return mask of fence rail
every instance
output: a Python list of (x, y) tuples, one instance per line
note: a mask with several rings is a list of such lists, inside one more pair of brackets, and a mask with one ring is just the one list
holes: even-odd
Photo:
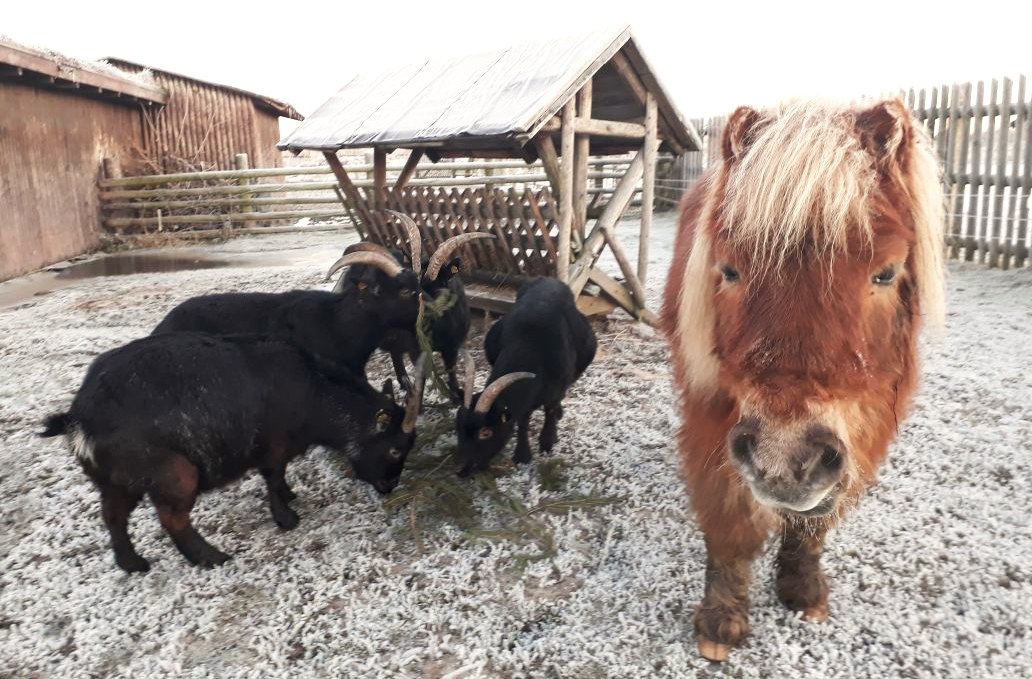
[[(270, 224), (303, 219), (351, 221), (353, 206), (349, 205), (327, 165), (293, 168), (248, 168), (246, 155), (237, 156), (238, 169), (124, 177), (105, 162), (109, 175), (99, 182), (103, 226), (119, 234), (145, 232), (225, 229), (235, 224), (256, 223)], [(529, 164), (522, 161), (443, 161), (436, 164), (419, 165), (413, 178), (405, 184), (410, 187), (482, 187), (536, 189), (548, 186), (548, 177), (540, 162)], [(588, 191), (594, 206), (600, 207), (630, 163), (630, 158), (594, 158), (589, 161), (588, 178), (593, 181)], [(372, 164), (346, 165), (357, 188), (373, 187)], [(388, 164), (388, 187), (406, 167), (401, 164)]]
[[(942, 165), (946, 204), (946, 240), (948, 257), (978, 262), (1005, 269), (1032, 265), (1032, 230), (1029, 225), (1032, 202), (1032, 91), (1026, 88), (1026, 76), (1019, 76), (1015, 81), (1007, 78), (940, 86), (927, 89), (901, 91), (887, 95), (900, 97), (931, 136)], [(657, 198), (672, 202), (709, 167), (719, 159), (719, 145), (726, 117), (693, 120), (703, 140), (703, 151), (687, 154), (676, 160), (670, 173), (657, 179)]]

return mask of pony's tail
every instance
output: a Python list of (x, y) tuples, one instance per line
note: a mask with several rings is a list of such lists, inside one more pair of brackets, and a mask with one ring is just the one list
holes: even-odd
[(44, 438), (57, 436), (66, 434), (75, 421), (73, 419), (69, 413), (58, 413), (48, 416), (43, 422), (45, 429), (37, 435)]

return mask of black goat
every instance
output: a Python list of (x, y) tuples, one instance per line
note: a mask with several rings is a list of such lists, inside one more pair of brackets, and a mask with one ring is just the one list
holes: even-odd
[(190, 512), (199, 493), (230, 483), (255, 467), (266, 479), (272, 516), (281, 529), (293, 529), (300, 519), (288, 504), (295, 496), (283, 476), (288, 462), (316, 444), (347, 454), (356, 475), (386, 495), (396, 486), (412, 442), (423, 384), (410, 391), (405, 409), (395, 403), (388, 389), (382, 394), (371, 387), (362, 375), (318, 359), (293, 343), (251, 335), (217, 337), (199, 333), (171, 333), (143, 338), (100, 355), (90, 367), (68, 412), (46, 418), (44, 438), (64, 434), (85, 472), (100, 489), (103, 519), (110, 533), (117, 566), (128, 572), (149, 570), (149, 563), (135, 551), (127, 531), (129, 515), (145, 494), (154, 502), (161, 523), (181, 553), (193, 564), (208, 566), (223, 564), (229, 557), (208, 543), (191, 525)]
[(456, 414), (460, 476), (484, 469), (512, 436), (514, 426), (518, 425), (517, 443), (513, 458), (516, 463), (530, 462), (531, 456), (528, 439), (529, 418), (535, 409), (543, 408), (545, 419), (539, 441), (541, 452), (549, 452), (557, 440), (557, 424), (563, 413), (562, 402), (568, 388), (575, 382), (594, 359), (597, 343), (589, 321), (577, 310), (571, 290), (557, 279), (537, 278), (523, 285), (518, 292), (514, 307), (508, 314), (493, 324), (485, 339), (485, 353), (493, 369), (482, 393), (473, 395), (473, 366), (471, 360), (466, 362), (465, 401)]
[(399, 265), (394, 259), (372, 252), (355, 252), (342, 259), (342, 266), (362, 264), (381, 272), (379, 285), (372, 289), (350, 289), (341, 294), (312, 290), (298, 290), (282, 293), (221, 293), (190, 298), (172, 309), (151, 334), (181, 331), (203, 332), (217, 335), (255, 333), (290, 339), (311, 353), (357, 371), (363, 371), (370, 355), (391, 329), (413, 327), (419, 312), (420, 298), (419, 278), (416, 273)]
[[(460, 246), (479, 238), (496, 238), (490, 233), (468, 233), (450, 238), (441, 244), (429, 259), (422, 261), (417, 273), (422, 269), (421, 284), (423, 292), (431, 300), (445, 294), (449, 295), (449, 305), (441, 315), (432, 319), (429, 328), (432, 349), (441, 354), (448, 376), (448, 385), (456, 402), (462, 397), (455, 371), (458, 356), (469, 332), (471, 314), (463, 283), (459, 275), (461, 261), (453, 255)], [(395, 372), (400, 383), (406, 385), (408, 380), (404, 362), (405, 354), (413, 361), (420, 352), (414, 325), (408, 329), (393, 329), (385, 335), (378, 347), (390, 354)], [(395, 215), (408, 230), (411, 253), (407, 258), (401, 251), (366, 242), (355, 244), (345, 250), (345, 255), (359, 251), (375, 252), (393, 257), (404, 266), (411, 266), (410, 262), (420, 261), (419, 231), (415, 221), (403, 213), (388, 211)], [(342, 292), (351, 286), (362, 290), (382, 287), (384, 274), (381, 270), (361, 264), (355, 264), (337, 282), (333, 291)], [(331, 267), (329, 277), (339, 269), (338, 263)]]

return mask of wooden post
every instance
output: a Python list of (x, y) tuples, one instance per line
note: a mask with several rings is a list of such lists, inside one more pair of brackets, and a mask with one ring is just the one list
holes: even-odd
[(639, 309), (644, 309), (646, 305), (646, 295), (639, 278), (635, 274), (623, 249), (610, 229), (606, 227), (602, 232), (605, 242), (607, 243), (623, 274), (627, 285)]
[(542, 132), (537, 135), (534, 139), (538, 154), (549, 181), (554, 199), (560, 200), (561, 196), (561, 171), (558, 157), (553, 140), (550, 134)]
[(324, 151), (324, 157), (334, 174), (341, 188), (348, 199), (352, 204), (356, 212), (364, 221), (369, 222), (370, 218), (365, 205), (364, 200), (337, 156), (335, 152), (331, 151)]
[(377, 210), (381, 210), (385, 208), (386, 190), (386, 150), (378, 147), (374, 149), (373, 164), (373, 182), (374, 204)]
[(119, 179), (123, 177), (121, 166), (117, 158), (105, 157), (102, 161), (102, 168), (105, 179)]
[(655, 184), (656, 162), (659, 144), (657, 133), (658, 112), (655, 96), (650, 92), (646, 95), (645, 118), (646, 134), (643, 147), (643, 176), (639, 242), (638, 247), (637, 277), (641, 284), (645, 285), (647, 274), (651, 223), (652, 223)]
[(569, 276), (569, 284), (575, 296), (579, 294), (587, 280), (590, 271), (601, 253), (604, 243), (603, 229), (613, 228), (622, 216), (636, 191), (637, 185), (643, 174), (643, 152), (639, 151), (628, 167), (626, 173), (616, 187), (604, 210), (596, 222), (590, 235), (585, 241), (581, 252), (576, 262), (571, 268)]
[(394, 188), (399, 191), (404, 188), (414, 175), (416, 171), (418, 163), (422, 158), (424, 153), (423, 149), (412, 149), (409, 156), (394, 185)]
[[(236, 170), (245, 170), (249, 169), (249, 161), (247, 153), (239, 153), (234, 156), (234, 166)], [(246, 201), (241, 206), (240, 211), (245, 213), (253, 211), (253, 204), (250, 202), (253, 197), (252, 193), (247, 193), (240, 196)], [(239, 186), (246, 186), (250, 184), (250, 178), (242, 177), (238, 179)]]
[(569, 276), (571, 231), (573, 220), (573, 198), (574, 132), (575, 102), (572, 97), (564, 107), (562, 114), (561, 145), (560, 210), (559, 231), (558, 276), (561, 281), (568, 282)]
[[(590, 133), (576, 134), (575, 140), (573, 185), (574, 183), (573, 202), (574, 228), (583, 238), (587, 216), (587, 185), (588, 163), (590, 152)], [(590, 78), (582, 87), (577, 96), (577, 116), (579, 120), (590, 120), (592, 113), (592, 82)]]

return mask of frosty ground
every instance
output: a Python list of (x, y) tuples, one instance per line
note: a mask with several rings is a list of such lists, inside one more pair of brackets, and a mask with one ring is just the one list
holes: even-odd
[[(320, 285), (327, 263), (354, 234), (246, 237), (204, 249), (230, 259), (287, 250), (286, 264), (89, 279), (0, 311), (0, 677), (176, 676), (501, 677), (848, 677), (1032, 677), (1032, 352), (1032, 271), (989, 271), (972, 264), (950, 264), (948, 329), (942, 341), (926, 344), (925, 384), (875, 489), (830, 540), (824, 562), (832, 583), (832, 618), (823, 625), (803, 623), (779, 605), (772, 591), (770, 552), (755, 565), (751, 639), (722, 667), (697, 658), (691, 631), (692, 608), (701, 596), (705, 549), (680, 482), (672, 434), (677, 424), (664, 342), (619, 314), (599, 325), (599, 358), (569, 397), (553, 462), (501, 473), (495, 481), (455, 483), (472, 498), (467, 510), (411, 492), (453, 441), (439, 407), (429, 407), (420, 429), (441, 435), (420, 452), (422, 464), (407, 471), (393, 506), (347, 475), (339, 459), (317, 449), (287, 470), (303, 523), (293, 533), (276, 530), (264, 501), (264, 484), (255, 476), (201, 498), (193, 516), (200, 531), (235, 558), (221, 569), (192, 569), (173, 548), (146, 502), (135, 512), (131, 530), (139, 551), (153, 562), (148, 575), (127, 576), (116, 569), (99, 516), (99, 498), (61, 441), (33, 437), (43, 415), (67, 406), (89, 363), (98, 353), (147, 333), (173, 304), (191, 295), (226, 290), (279, 290)], [(657, 300), (668, 262), (673, 220), (657, 219), (648, 292)], [(375, 374), (387, 376), (386, 363), (377, 360)]]

